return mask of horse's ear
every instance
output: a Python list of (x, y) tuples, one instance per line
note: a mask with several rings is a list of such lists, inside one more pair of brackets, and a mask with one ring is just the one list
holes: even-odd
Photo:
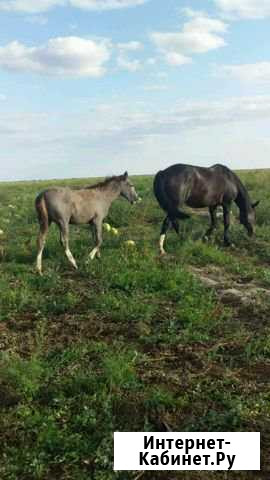
[(128, 172), (126, 171), (123, 175), (124, 180), (126, 180), (128, 177)]
[(260, 200), (252, 204), (252, 208), (255, 208), (259, 205), (260, 201)]

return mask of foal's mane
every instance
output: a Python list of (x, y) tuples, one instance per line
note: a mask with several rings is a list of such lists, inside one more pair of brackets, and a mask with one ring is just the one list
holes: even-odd
[(88, 186), (84, 188), (89, 189), (102, 189), (106, 187), (109, 184), (114, 181), (116, 181), (119, 183), (121, 180), (122, 179), (118, 176), (113, 176), (105, 178), (105, 180), (104, 180)]

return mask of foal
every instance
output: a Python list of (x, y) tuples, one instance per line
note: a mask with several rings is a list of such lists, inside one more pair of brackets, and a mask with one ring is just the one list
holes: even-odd
[(55, 187), (45, 190), (38, 195), (35, 202), (40, 228), (37, 243), (38, 247), (38, 251), (36, 263), (37, 271), (42, 275), (42, 256), (50, 224), (53, 222), (58, 225), (60, 232), (60, 241), (64, 248), (66, 256), (73, 267), (77, 270), (77, 265), (69, 247), (69, 224), (92, 224), (94, 227), (96, 245), (90, 253), (91, 260), (100, 255), (100, 249), (102, 242), (102, 225), (103, 221), (106, 216), (113, 201), (121, 195), (131, 203), (135, 203), (139, 198), (136, 192), (135, 188), (129, 180), (127, 171), (122, 175), (118, 176), (114, 176), (90, 187), (77, 189)]

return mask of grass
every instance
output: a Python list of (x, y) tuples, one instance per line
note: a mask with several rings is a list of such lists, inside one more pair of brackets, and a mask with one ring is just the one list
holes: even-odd
[[(114, 203), (107, 219), (109, 223), (119, 229), (119, 237), (105, 232), (101, 259), (89, 263), (88, 255), (93, 242), (86, 226), (72, 227), (70, 245), (79, 266), (78, 273), (72, 270), (64, 257), (56, 228), (52, 226), (44, 256), (44, 277), (38, 277), (34, 270), (37, 223), (33, 203), (36, 195), (48, 182), (5, 183), (0, 185), (0, 281), (0, 478), (12, 480), (78, 480), (128, 480), (137, 477), (134, 472), (112, 472), (113, 431), (161, 431), (168, 425), (175, 431), (262, 431), (262, 472), (230, 472), (230, 479), (269, 479), (270, 413), (269, 376), (270, 372), (270, 294), (269, 254), (270, 219), (269, 171), (240, 172), (254, 200), (262, 199), (258, 208), (256, 237), (250, 240), (236, 221), (230, 230), (235, 248), (224, 249), (222, 245), (222, 227), (218, 229), (212, 241), (206, 244), (201, 241), (208, 220), (196, 215), (182, 225), (180, 239), (173, 233), (168, 234), (168, 257), (160, 259), (157, 248), (160, 226), (163, 214), (152, 195), (152, 178), (135, 176), (134, 182), (144, 201), (133, 208), (122, 199)], [(195, 272), (215, 277), (228, 288), (243, 284), (246, 290), (253, 288), (253, 298), (250, 304), (223, 302), (219, 289), (206, 286)], [(156, 473), (155, 478), (151, 472), (144, 474), (143, 479), (227, 479), (227, 472), (204, 472)], [(87, 184), (91, 179), (49, 183), (76, 185)], [(125, 246), (125, 239), (137, 242), (135, 248)]]

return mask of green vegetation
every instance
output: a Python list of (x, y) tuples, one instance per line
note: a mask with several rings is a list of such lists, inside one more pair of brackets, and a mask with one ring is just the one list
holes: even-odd
[[(105, 231), (101, 260), (89, 261), (88, 256), (92, 243), (89, 227), (71, 227), (70, 245), (80, 269), (73, 272), (64, 255), (56, 226), (51, 227), (44, 256), (44, 277), (39, 277), (35, 272), (37, 222), (33, 205), (36, 193), (49, 184), (83, 185), (91, 181), (74, 180), (59, 182), (29, 182), (0, 184), (0, 349), (0, 480), (127, 480), (136, 478), (136, 472), (112, 472), (113, 431), (161, 431), (168, 426), (174, 431), (262, 431), (262, 473), (236, 472), (212, 472), (146, 473), (140, 478), (152, 480), (196, 479), (269, 479), (270, 415), (269, 374), (270, 370), (270, 171), (241, 172), (253, 199), (262, 201), (258, 208), (256, 237), (250, 240), (236, 219), (230, 231), (235, 247), (226, 249), (222, 246), (222, 222), (210, 243), (203, 243), (201, 239), (207, 227), (208, 219), (196, 214), (182, 225), (180, 239), (172, 232), (168, 235), (166, 259), (158, 256), (158, 239), (163, 213), (152, 195), (152, 178), (135, 176), (134, 181), (143, 202), (133, 207), (123, 200), (115, 202), (106, 221), (120, 230), (117, 237)], [(238, 298), (226, 294), (232, 289), (244, 294)], [(135, 240), (136, 247), (126, 245), (125, 240)], [(211, 286), (205, 280), (212, 280)]]

